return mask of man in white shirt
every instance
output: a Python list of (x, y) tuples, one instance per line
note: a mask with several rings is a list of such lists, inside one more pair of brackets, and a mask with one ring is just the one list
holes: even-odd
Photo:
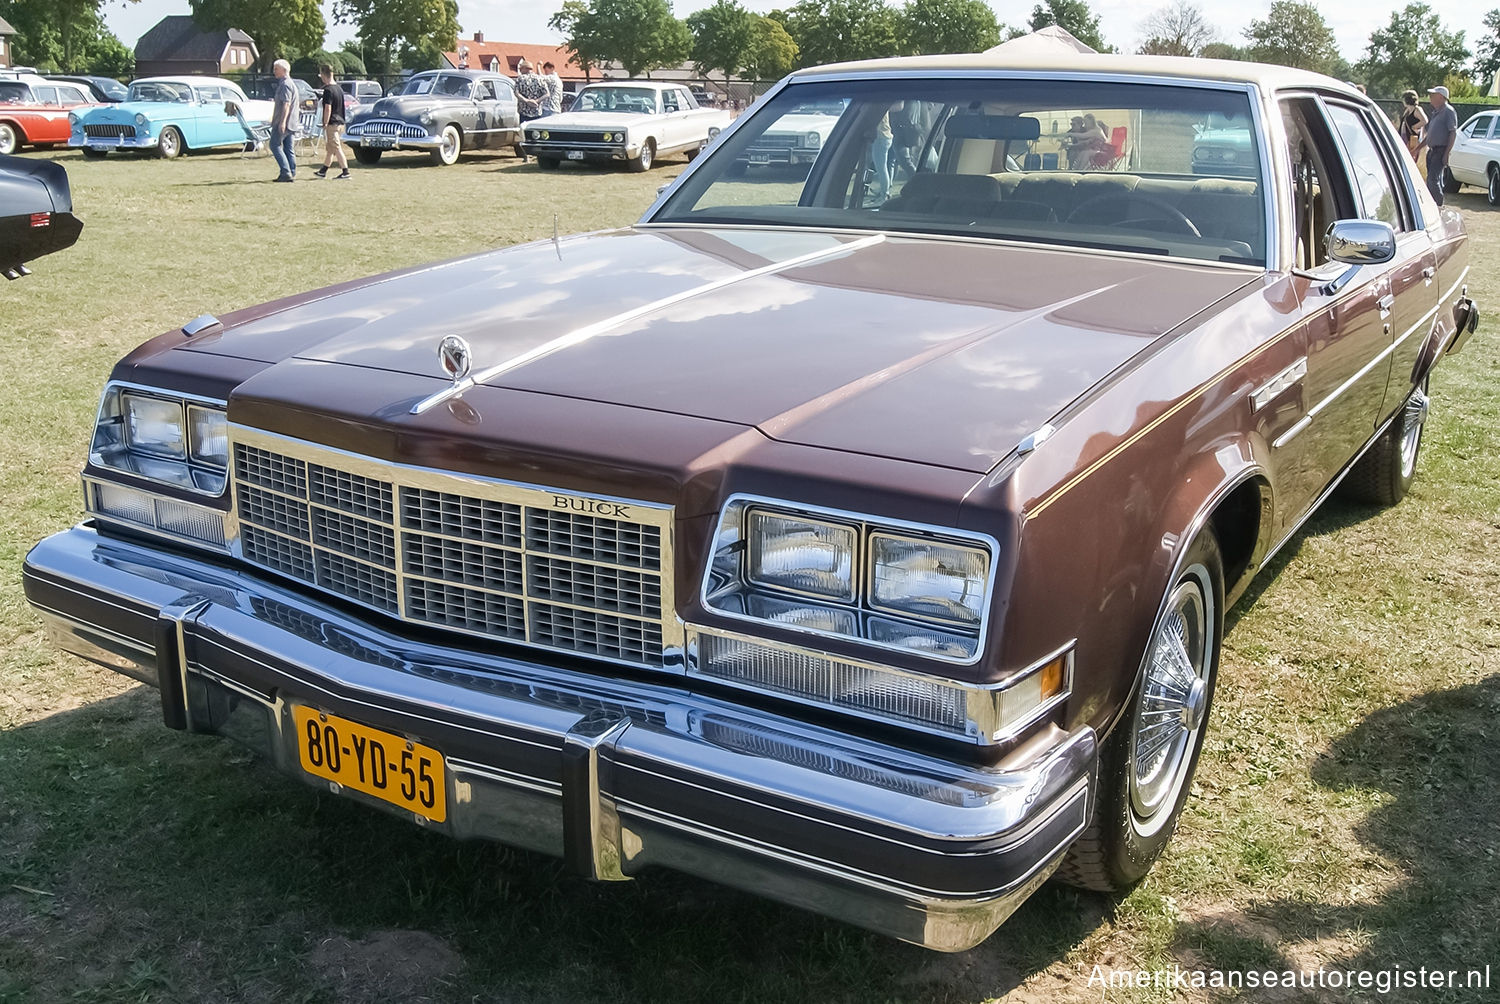
[(542, 80), (546, 84), (548, 93), (543, 102), (542, 115), (560, 114), (562, 110), (561, 104), (563, 89), (562, 83), (554, 65), (551, 61), (547, 61), (542, 64)]

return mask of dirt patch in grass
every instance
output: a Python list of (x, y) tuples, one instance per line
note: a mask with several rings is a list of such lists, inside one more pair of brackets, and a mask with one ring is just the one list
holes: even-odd
[(309, 967), (321, 983), (328, 987), (340, 1004), (372, 1004), (389, 1001), (425, 1002), (448, 999), (463, 963), (462, 957), (441, 939), (423, 931), (387, 930), (372, 933), (356, 940), (341, 936), (328, 937), (318, 942), (307, 958)]

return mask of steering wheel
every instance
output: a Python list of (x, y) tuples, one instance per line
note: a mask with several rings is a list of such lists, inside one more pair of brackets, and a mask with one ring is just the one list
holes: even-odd
[[(1139, 228), (1182, 232), (1201, 239), (1202, 234), (1190, 218), (1162, 198), (1140, 193), (1104, 193), (1087, 199), (1074, 208), (1066, 218), (1065, 223), (1086, 222), (1077, 220), (1086, 210), (1108, 204), (1122, 204), (1128, 207), (1133, 203), (1141, 203), (1159, 212), (1161, 216), (1135, 217), (1113, 221), (1109, 226), (1133, 226)], [(1153, 223), (1171, 224), (1170, 228), (1146, 226)]]

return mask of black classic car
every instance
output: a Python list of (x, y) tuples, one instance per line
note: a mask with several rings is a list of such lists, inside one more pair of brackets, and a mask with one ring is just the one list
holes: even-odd
[(65, 249), (77, 241), (83, 225), (72, 212), (70, 189), (66, 172), (61, 165), (47, 161), (36, 161), (0, 154), (0, 274), (11, 280), (29, 273), (25, 263), (41, 256)]
[(453, 165), (465, 148), (494, 149), (511, 146), (520, 154), (520, 120), (511, 81), (504, 75), (485, 71), (445, 70), (415, 74), (398, 93), (377, 100), (351, 115), (344, 137), (362, 164), (376, 164), (387, 149), (427, 149), (434, 164)]

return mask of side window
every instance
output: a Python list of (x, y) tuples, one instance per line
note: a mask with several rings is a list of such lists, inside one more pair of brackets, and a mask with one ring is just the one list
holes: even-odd
[(662, 96), (664, 105), (663, 110), (669, 113), (679, 111), (679, 101), (677, 93), (675, 89), (668, 89), (663, 92)]
[(87, 100), (82, 93), (75, 88), (59, 85), (56, 89), (58, 94), (60, 103), (67, 104), (73, 104), (82, 103)]
[(477, 98), (482, 101), (487, 100), (496, 100), (496, 94), (493, 81), (489, 80), (483, 80), (479, 82), (477, 92)]
[(1386, 222), (1399, 232), (1406, 229), (1401, 201), (1385, 160), (1366, 122), (1356, 109), (1343, 105), (1329, 104), (1327, 108), (1329, 117), (1342, 142), (1345, 155), (1344, 164), (1359, 198), (1362, 218)]
[(52, 105), (59, 104), (58, 91), (56, 87), (38, 87), (34, 89), (37, 102), (41, 104)]
[(1323, 237), (1334, 220), (1357, 216), (1356, 204), (1339, 160), (1339, 153), (1315, 98), (1295, 97), (1282, 100), (1281, 107), (1288, 143), (1285, 153), (1293, 186), (1293, 221), (1296, 233), (1296, 267), (1306, 269), (1316, 268), (1328, 262)]
[(696, 107), (696, 103), (689, 92), (679, 87), (677, 91), (680, 107), (685, 110)]

